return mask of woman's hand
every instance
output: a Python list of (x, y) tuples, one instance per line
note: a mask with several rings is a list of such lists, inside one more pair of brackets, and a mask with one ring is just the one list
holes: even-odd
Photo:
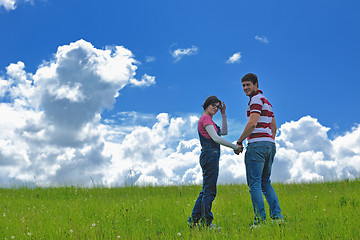
[(225, 102), (222, 102), (221, 114), (223, 114), (221, 115), (225, 114), (226, 109), (226, 105)]
[(234, 150), (234, 152), (237, 156), (238, 155), (243, 152), (244, 147), (242, 146), (244, 145), (238, 145), (237, 143), (238, 149)]

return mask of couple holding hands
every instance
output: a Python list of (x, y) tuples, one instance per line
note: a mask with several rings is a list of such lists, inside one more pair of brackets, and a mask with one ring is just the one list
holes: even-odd
[[(202, 169), (203, 181), (203, 188), (196, 201), (191, 216), (187, 221), (188, 225), (192, 227), (200, 225), (208, 227), (212, 229), (217, 227), (212, 222), (214, 217), (211, 211), (212, 204), (216, 195), (216, 188), (219, 170), (220, 145), (232, 148), (237, 156), (244, 150), (243, 141), (247, 139), (247, 147), (245, 155), (246, 177), (253, 206), (255, 217), (252, 227), (257, 227), (266, 221), (266, 215), (263, 197), (264, 194), (269, 205), (271, 219), (278, 221), (282, 221), (283, 217), (281, 211), (278, 198), (270, 180), (271, 170), (276, 150), (275, 143), (275, 137), (277, 129), (272, 106), (259, 89), (258, 77), (252, 73), (247, 73), (241, 80), (244, 92), (250, 99), (247, 110), (248, 121), (236, 145), (220, 137), (227, 134), (226, 105), (215, 96), (208, 97), (202, 106), (204, 111), (198, 123), (198, 131), (201, 145), (200, 164)], [(215, 124), (212, 118), (218, 111), (220, 110), (222, 117), (222, 128)]]

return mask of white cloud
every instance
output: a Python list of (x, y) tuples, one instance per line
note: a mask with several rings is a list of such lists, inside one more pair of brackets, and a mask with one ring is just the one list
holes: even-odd
[[(111, 153), (110, 146), (117, 151), (117, 157), (112, 159), (112, 173), (107, 180), (107, 184), (119, 184), (126, 181), (137, 184), (183, 184), (196, 183), (200, 184), (202, 180), (201, 169), (199, 165), (200, 143), (195, 135), (197, 118), (191, 128), (188, 127), (191, 121), (191, 117), (183, 118), (169, 118), (168, 114), (163, 113), (157, 116), (157, 120), (151, 127), (135, 127), (129, 132), (117, 143), (107, 143), (107, 150)], [(285, 123), (280, 128), (280, 133), (277, 139), (277, 152), (273, 169), (272, 179), (276, 182), (302, 182), (335, 180), (347, 178), (355, 178), (360, 176), (360, 126), (355, 127), (352, 131), (331, 141), (326, 134), (329, 129), (323, 126), (314, 118), (307, 116), (297, 121)], [(222, 153), (220, 163), (219, 183), (246, 183), (246, 176), (244, 162), (244, 153), (236, 157), (230, 149), (222, 147)], [(147, 142), (151, 138), (153, 143), (142, 146), (142, 142)]]
[(268, 41), (267, 37), (263, 36), (260, 36), (256, 35), (255, 38), (257, 41), (264, 43), (267, 43), (265, 44), (269, 43), (269, 39)]
[(277, 153), (272, 176), (273, 180), (278, 181), (292, 182), (313, 181), (321, 180), (322, 181), (335, 180), (347, 178), (355, 178), (360, 176), (360, 125), (352, 129), (352, 132), (347, 133), (343, 136), (339, 136), (332, 140), (327, 136), (328, 128), (321, 125), (318, 120), (306, 115), (298, 121), (293, 121), (283, 124), (280, 128), (280, 134), (277, 138)]
[(241, 52), (236, 52), (238, 53), (234, 53), (226, 62), (226, 63), (231, 64), (235, 63), (239, 63), (242, 57)]
[(134, 78), (130, 79), (130, 83), (137, 87), (148, 87), (148, 86), (156, 84), (155, 79), (155, 77), (154, 76), (150, 76), (146, 74), (145, 73), (142, 77), (142, 79), (140, 81), (135, 79)]
[[(196, 124), (194, 124), (192, 117), (182, 118), (170, 118), (168, 113), (161, 113), (154, 117), (156, 120), (152, 126), (148, 127), (133, 126), (132, 130), (124, 136), (120, 134), (116, 137), (110, 137), (118, 142), (105, 142), (105, 150), (109, 153), (113, 154), (111, 169), (108, 175), (108, 179), (105, 180), (107, 184), (115, 184), (122, 185), (129, 180), (129, 176), (133, 175), (130, 182), (140, 184), (173, 184), (182, 183), (182, 177), (188, 169), (196, 168), (198, 164), (199, 144), (198, 139), (182, 140), (182, 139), (196, 136)], [(111, 132), (115, 135), (123, 131)], [(132, 122), (131, 120), (126, 122)]]
[(31, 2), (32, 4), (33, 0), (0, 0), (0, 8), (1, 6), (4, 7), (6, 10), (10, 11), (11, 10), (15, 10), (17, 6), (17, 4), (24, 1), (27, 2)]
[(156, 60), (156, 58), (152, 56), (147, 56), (145, 60), (145, 61), (149, 63), (157, 61)]
[[(20, 184), (22, 182), (44, 185), (69, 184), (92, 185), (92, 178), (96, 184), (114, 185), (137, 184), (178, 184), (201, 183), (202, 177), (199, 163), (200, 145), (196, 131), (198, 116), (189, 115), (177, 117), (164, 113), (156, 114), (143, 114), (135, 112), (121, 112), (108, 119), (101, 120), (101, 113), (106, 108), (111, 108), (118, 94), (126, 85), (141, 86), (148, 86), (155, 83), (155, 78), (145, 74), (141, 81), (134, 80), (137, 63), (130, 51), (122, 47), (100, 50), (83, 40), (59, 47), (52, 60), (40, 66), (35, 74), (25, 72), (25, 63), (10, 64), (6, 69), (6, 75), (0, 78), (0, 112), (0, 180), (2, 185)], [(329, 128), (321, 125), (317, 119), (307, 116), (295, 121), (288, 122), (280, 126), (277, 138), (277, 152), (273, 168), (272, 181), (287, 182), (318, 181), (360, 177), (360, 125), (356, 125), (352, 130), (331, 140), (327, 135)], [(245, 183), (244, 153), (237, 157), (230, 149), (222, 147), (220, 167), (219, 183)], [(235, 120), (229, 118), (229, 123), (238, 125)]]
[[(4, 179), (29, 182), (36, 181), (48, 184), (55, 183), (61, 183), (84, 184), (88, 183), (91, 175), (94, 179), (102, 179), (106, 167), (110, 164), (111, 156), (104, 153), (104, 144), (103, 127), (100, 123), (100, 115), (105, 108), (111, 108), (121, 89), (134, 81), (136, 67), (137, 62), (130, 51), (120, 46), (104, 50), (94, 48), (90, 43), (82, 40), (59, 47), (54, 59), (40, 66), (34, 75), (25, 72), (25, 63), (10, 64), (7, 70), (5, 78), (1, 80), (0, 89), (1, 97), (8, 99), (0, 104), (1, 111), (6, 114), (0, 116), (0, 123), (5, 130), (0, 132), (0, 166), (2, 173), (0, 178)], [(144, 79), (136, 85), (154, 84), (154, 78), (146, 75)]]
[(184, 49), (180, 49), (180, 48), (175, 50), (171, 52), (172, 57), (173, 57), (175, 62), (179, 61), (180, 60), (185, 56), (196, 55), (199, 51), (198, 47), (193, 45), (191, 48)]
[(17, 7), (15, 5), (16, 1), (14, 0), (0, 0), (0, 7), (2, 6), (7, 10), (13, 10)]

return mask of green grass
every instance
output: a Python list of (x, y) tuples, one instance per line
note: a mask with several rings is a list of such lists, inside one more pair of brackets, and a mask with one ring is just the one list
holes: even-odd
[(274, 184), (285, 218), (285, 223), (280, 225), (269, 223), (256, 229), (249, 228), (253, 218), (253, 214), (247, 185), (218, 185), (218, 194), (213, 205), (214, 223), (221, 227), (221, 231), (211, 231), (203, 229), (189, 229), (185, 221), (190, 215), (195, 200), (202, 186), (142, 187), (108, 188), (85, 188), (75, 187), (41, 188), (28, 189), (24, 188), (0, 189), (0, 239), (136, 239), (267, 239), (360, 239), (360, 180), (339, 182), (300, 184)]

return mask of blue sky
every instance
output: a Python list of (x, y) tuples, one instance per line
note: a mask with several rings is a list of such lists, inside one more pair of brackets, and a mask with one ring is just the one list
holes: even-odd
[[(69, 148), (82, 154), (89, 147), (100, 155), (96, 159), (100, 166), (117, 165), (120, 172), (125, 170), (114, 156), (118, 154), (138, 159), (134, 149), (116, 153), (109, 150), (111, 145), (116, 143), (122, 146), (141, 129), (155, 131), (164, 119), (164, 113), (168, 118), (167, 133), (175, 138), (171, 140), (160, 137), (158, 144), (162, 146), (159, 151), (155, 151), (150, 165), (144, 166), (137, 163), (125, 165), (137, 172), (131, 179), (147, 182), (185, 182), (186, 176), (191, 175), (191, 180), (198, 180), (199, 170), (195, 160), (183, 166), (183, 170), (165, 169), (155, 158), (160, 154), (166, 163), (185, 141), (192, 146), (188, 150), (193, 152), (192, 160), (197, 158), (195, 143), (191, 141), (197, 138), (191, 119), (202, 114), (201, 103), (210, 95), (216, 95), (227, 103), (227, 113), (230, 133), (227, 139), (235, 142), (246, 122), (245, 113), (248, 99), (242, 91), (240, 78), (250, 71), (259, 76), (260, 87), (273, 105), (279, 128), (283, 126), (279, 143), (284, 150), (303, 136), (325, 131), (324, 135), (318, 135), (328, 143), (322, 145), (314, 139), (313, 149), (305, 147), (297, 150), (300, 155), (322, 152), (323, 156), (318, 158), (309, 157), (308, 162), (329, 161), (335, 162), (340, 155), (327, 156), (325, 145), (333, 144), (337, 140), (348, 135), (357, 142), (360, 138), (357, 134), (360, 112), (356, 110), (356, 98), (360, 83), (359, 67), (360, 44), (360, 3), (356, 1), (188, 1), (143, 1), (23, 0), (0, 0), (0, 26), (2, 30), (0, 41), (0, 79), (4, 88), (0, 91), (2, 106), (12, 110), (10, 116), (26, 119), (30, 113), (23, 113), (26, 109), (39, 116), (40, 122), (63, 117), (62, 122), (78, 126), (96, 122), (98, 144), (73, 142), (61, 153), (24, 150), (23, 155), (15, 157), (10, 152), (2, 151), (3, 181), (31, 181), (38, 172), (43, 182), (57, 182), (65, 176), (55, 178), (63, 171), (55, 166), (66, 166), (64, 158), (73, 163)], [(129, 67), (135, 67), (123, 80), (116, 82), (116, 78), (108, 91), (100, 94), (101, 104), (86, 102), (95, 108), (93, 112), (68, 106), (56, 107), (44, 103), (45, 95), (35, 101), (29, 92), (47, 88), (52, 81), (38, 74), (43, 67), (59, 60), (56, 55), (60, 48), (72, 44), (92, 52), (110, 50), (115, 53), (116, 46), (122, 46), (132, 54), (131, 60), (125, 59)], [(82, 83), (77, 82), (76, 77), (84, 71), (64, 76), (55, 86), (75, 94), (65, 98), (76, 102), (87, 98), (82, 91)], [(40, 175), (37, 164), (42, 153), (56, 156), (49, 166), (55, 172), (47, 176), (44, 169)], [(317, 179), (334, 173), (310, 172), (308, 177), (296, 177), (293, 166), (288, 168), (290, 175), (279, 180), (298, 180)], [(28, 92), (19, 90), (15, 93), (11, 89), (20, 75), (28, 81)], [(114, 171), (112, 179), (104, 179), (104, 171), (99, 173), (99, 182), (124, 181), (130, 177)], [(34, 139), (22, 139), (26, 134), (15, 136), (1, 135), (4, 142), (16, 139), (30, 148)], [(101, 118), (85, 119), (70, 112), (55, 112), (65, 108), (93, 116), (100, 114)], [(12, 127), (15, 133), (29, 125), (20, 121)], [(352, 148), (349, 157), (358, 161), (359, 150)], [(31, 105), (21, 105), (20, 111), (15, 99), (23, 99)], [(18, 162), (17, 166), (29, 163), (26, 168), (17, 168), (11, 163), (15, 158)], [(242, 171), (238, 178), (234, 177), (229, 180), (240, 182), (244, 179)], [(55, 100), (64, 97), (65, 92), (57, 91)], [(290, 129), (297, 129), (295, 135), (284, 135), (286, 131), (295, 132)], [(64, 64), (63, 72), (67, 72), (71, 65)], [(85, 129), (76, 129), (81, 136)], [(111, 100), (104, 97), (110, 92)], [(338, 173), (337, 177), (350, 176)], [(70, 136), (63, 136), (65, 143)], [(225, 149), (224, 158), (229, 158)], [(78, 180), (83, 185), (88, 181)], [(42, 126), (49, 135), (50, 130)]]

